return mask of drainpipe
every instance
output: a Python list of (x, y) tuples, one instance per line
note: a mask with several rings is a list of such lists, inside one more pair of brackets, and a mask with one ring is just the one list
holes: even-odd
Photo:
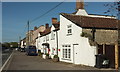
[(58, 32), (56, 30), (56, 36), (57, 48), (57, 56), (58, 54)]

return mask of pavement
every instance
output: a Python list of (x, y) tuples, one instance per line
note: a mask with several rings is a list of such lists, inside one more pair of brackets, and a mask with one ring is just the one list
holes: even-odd
[(55, 72), (53, 71), (57, 72), (55, 71), (60, 72), (65, 72), (63, 71), (68, 72), (119, 72), (114, 69), (109, 68), (105, 69), (100, 69), (92, 67), (77, 65), (68, 63), (60, 62), (54, 62), (50, 59), (44, 59), (39, 56), (29, 56), (25, 55), (25, 53), (23, 52), (13, 51), (13, 54), (11, 58), (5, 67), (2, 72), (18, 72), (18, 71), (22, 72), (20, 71), (25, 72), (23, 71), (28, 72), (26, 71), (31, 72), (31, 71), (34, 72)]

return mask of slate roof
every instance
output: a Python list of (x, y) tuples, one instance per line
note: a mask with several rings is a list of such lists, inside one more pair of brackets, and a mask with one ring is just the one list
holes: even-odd
[(117, 24), (118, 24), (117, 20), (118, 21), (117, 19), (107, 18), (103, 18), (93, 17), (83, 16), (71, 14), (62, 13), (60, 14), (69, 20), (74, 23), (78, 26), (82, 27), (83, 28), (94, 28), (107, 29), (105, 28), (112, 29), (117, 29), (118, 28)]

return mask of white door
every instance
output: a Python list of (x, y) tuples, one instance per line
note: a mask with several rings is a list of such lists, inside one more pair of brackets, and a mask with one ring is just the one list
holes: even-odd
[(80, 63), (79, 56), (79, 46), (77, 45), (73, 45), (73, 60), (74, 64), (79, 64)]

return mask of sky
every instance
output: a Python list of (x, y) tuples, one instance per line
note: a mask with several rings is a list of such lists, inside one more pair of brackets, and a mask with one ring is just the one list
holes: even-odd
[[(31, 21), (36, 18), (42, 15), (49, 10), (59, 4), (59, 2), (2, 2), (2, 42), (14, 42), (12, 41), (18, 42), (19, 40), (19, 36), (21, 36), (21, 38), (24, 38), (26, 34), (25, 34), (27, 31), (27, 22), (28, 20)], [(75, 2), (65, 2), (63, 3), (59, 6), (53, 10), (51, 11), (47, 14), (31, 23), (30, 22), (30, 27), (31, 31), (35, 26), (46, 25), (44, 24), (49, 23), (51, 26), (51, 18), (54, 17), (58, 18), (59, 21), (59, 14), (63, 12), (66, 13), (71, 13), (75, 12), (76, 4)], [(89, 15), (90, 14), (98, 14), (103, 15), (104, 13), (107, 9), (104, 5), (106, 2), (88, 2), (86, 3), (85, 4), (85, 8)]]

